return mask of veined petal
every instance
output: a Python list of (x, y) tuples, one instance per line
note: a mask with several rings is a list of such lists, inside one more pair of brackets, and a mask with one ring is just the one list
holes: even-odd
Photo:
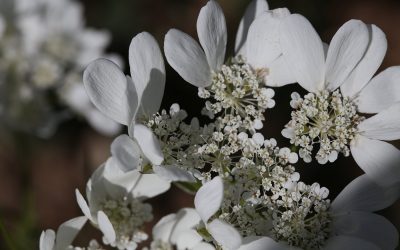
[(162, 178), (163, 178), (168, 181), (175, 182), (175, 181), (188, 182), (195, 182), (196, 180), (193, 175), (189, 172), (178, 167), (174, 166), (153, 166), (153, 169), (156, 174)]
[(337, 249), (344, 250), (380, 250), (377, 246), (370, 242), (359, 238), (347, 236), (339, 235), (341, 236), (336, 236), (332, 237), (327, 241), (325, 247), (324, 245), (323, 250), (339, 250)]
[(141, 162), (141, 151), (137, 143), (128, 136), (124, 134), (119, 136), (112, 142), (111, 147), (111, 153), (115, 159), (115, 160), (119, 161), (119, 165), (124, 172), (136, 169), (140, 166)]
[(135, 198), (151, 198), (167, 191), (170, 187), (170, 182), (166, 181), (155, 174), (142, 174), (134, 187), (132, 191), (132, 196)]
[(154, 114), (159, 110), (164, 92), (165, 84), (165, 68), (162, 54), (156, 40), (148, 32), (142, 32), (134, 37), (131, 42), (129, 50), (129, 58), (130, 70), (132, 79), (135, 84), (139, 98), (140, 108), (140, 113), (148, 116)]
[(377, 140), (369, 139), (363, 136), (358, 136), (355, 141), (352, 142), (351, 147), (351, 152), (354, 158), (357, 163), (371, 179), (375, 181), (379, 184), (385, 186), (390, 186), (395, 183), (400, 181), (400, 152), (397, 148), (390, 144), (382, 141)]
[(249, 27), (256, 18), (258, 16), (265, 11), (267, 11), (269, 8), (268, 4), (266, 0), (253, 0), (247, 7), (244, 15), (241, 20), (239, 24), (238, 30), (236, 34), (235, 45), (235, 53), (236, 55), (243, 54), (242, 50), (246, 47), (245, 44), (246, 44)]
[(392, 106), (379, 112), (379, 113), (361, 122), (358, 127), (359, 130), (362, 131), (362, 135), (368, 138), (380, 140), (395, 140), (400, 139), (400, 103), (397, 103)]
[(363, 113), (377, 113), (389, 107), (395, 103), (400, 101), (400, 86), (399, 82), (400, 76), (400, 65), (395, 67), (391, 67), (385, 70), (373, 78), (367, 85), (360, 93), (356, 100), (357, 102), (358, 110)]
[(213, 0), (210, 0), (200, 11), (197, 21), (197, 31), (200, 43), (203, 48), (209, 65), (211, 69), (215, 71), (219, 70), (223, 63), (224, 63), (226, 46), (227, 42), (227, 34), (225, 18), (221, 8), (217, 2)]
[(121, 129), (121, 125), (119, 124), (107, 117), (101, 112), (94, 107), (92, 107), (89, 111), (84, 114), (83, 114), (86, 118), (87, 122), (98, 132), (107, 136), (113, 136), (118, 133)]
[(392, 223), (382, 216), (373, 213), (365, 212), (350, 212), (350, 213), (339, 216), (334, 217), (333, 221), (334, 235), (344, 235), (359, 238), (371, 242), (377, 246), (381, 249), (395, 249), (398, 244), (399, 236), (397, 230)]
[(280, 38), (283, 54), (288, 66), (296, 78), (299, 84), (309, 92), (316, 92), (323, 89), (325, 80), (325, 56), (322, 41), (315, 30), (306, 18), (297, 14), (293, 14), (283, 19), (281, 25), (281, 31)]
[(223, 186), (223, 180), (219, 177), (215, 177), (210, 181), (204, 184), (197, 192), (194, 201), (195, 207), (200, 216), (206, 224), (210, 217), (216, 213), (220, 208), (223, 198), (224, 193)]
[(82, 195), (79, 191), (78, 189), (75, 190), (77, 201), (77, 202), (83, 213), (88, 219), (92, 220), (92, 217), (90, 209), (86, 201)]
[(54, 231), (50, 229), (49, 229), (45, 231), (42, 231), (40, 238), (39, 245), (39, 249), (42, 250), (54, 250), (55, 240), (55, 238), (56, 236)]
[(269, 65), (269, 71), (266, 77), (266, 85), (269, 86), (274, 87), (278, 87), (293, 83), (295, 83), (296, 79), (290, 68), (288, 66), (285, 59), (284, 60), (284, 56), (280, 56), (274, 61)]
[(330, 44), (326, 61), (326, 88), (331, 91), (332, 91), (339, 87), (349, 76), (349, 75), (355, 68), (365, 54), (370, 40), (369, 32), (367, 26), (362, 22), (358, 20), (350, 20), (341, 27), (334, 36)]
[(111, 243), (115, 242), (116, 238), (116, 234), (114, 229), (109, 219), (106, 214), (102, 211), (98, 211), (97, 215), (97, 219), (99, 228), (109, 243)]
[(211, 72), (204, 52), (196, 41), (188, 35), (176, 29), (170, 29), (165, 37), (164, 46), (165, 55), (168, 62), (174, 70), (178, 72), (181, 77), (186, 81), (198, 87), (205, 87), (211, 84)]
[(84, 72), (83, 81), (88, 95), (96, 107), (108, 117), (121, 124), (128, 125), (134, 116), (138, 105), (138, 98), (134, 86), (123, 73), (116, 64), (106, 59), (97, 59), (88, 66)]
[(272, 238), (268, 237), (247, 237), (243, 239), (243, 243), (242, 244), (238, 250), (263, 250), (267, 249), (282, 250), (295, 250), (299, 248), (297, 248), (288, 246), (288, 245), (274, 241)]
[(251, 66), (256, 69), (268, 68), (271, 63), (279, 57), (282, 53), (279, 43), (279, 39), (280, 25), (282, 20), (291, 14), (286, 8), (283, 9), (278, 9), (271, 11), (264, 12), (257, 17), (251, 25), (248, 32), (248, 36), (246, 46), (243, 50), (245, 54), (244, 55)]
[(207, 229), (208, 231), (212, 236), (223, 248), (223, 249), (234, 250), (238, 249), (240, 246), (242, 241), (241, 236), (237, 230), (232, 226), (225, 222), (218, 219), (216, 219), (207, 225)]
[[(170, 240), (173, 244), (177, 244), (180, 237), (181, 238), (182, 238), (181, 234), (184, 232), (189, 232), (194, 228), (200, 223), (201, 219), (199, 215), (196, 211), (195, 209), (189, 208), (185, 208), (180, 210), (177, 214), (177, 220), (174, 227), (173, 231), (172, 231)], [(197, 238), (203, 239), (197, 233), (195, 234), (191, 233), (188, 233), (187, 236), (193, 235), (190, 237), (193, 239), (199, 239)], [(181, 240), (180, 244), (186, 243), (181, 239)], [(198, 240), (199, 243), (202, 240)]]
[(85, 216), (79, 216), (81, 217), (74, 218), (65, 222), (61, 224), (57, 231), (56, 238), (56, 250), (62, 250), (67, 249), (67, 247), (71, 245), (76, 236), (85, 224), (86, 223), (88, 218)]
[(134, 131), (133, 136), (134, 138), (137, 142), (145, 157), (154, 165), (160, 165), (163, 161), (164, 159), (162, 151), (158, 140), (154, 134), (150, 129), (145, 126), (141, 124), (136, 124), (134, 127)]
[(395, 202), (400, 196), (400, 188), (396, 185), (389, 187), (383, 187), (379, 185), (374, 182), (365, 174), (358, 177), (346, 186), (334, 200), (331, 205), (331, 209), (332, 213), (337, 214), (344, 214), (350, 211), (362, 211), (371, 212), (381, 210), (389, 206)]
[(368, 25), (369, 32), (370, 36), (370, 42), (366, 53), (354, 70), (341, 86), (341, 91), (343, 95), (352, 98), (358, 94), (361, 89), (369, 82), (380, 66), (386, 53), (387, 47), (387, 42), (385, 34), (383, 33), (381, 29), (374, 25)]

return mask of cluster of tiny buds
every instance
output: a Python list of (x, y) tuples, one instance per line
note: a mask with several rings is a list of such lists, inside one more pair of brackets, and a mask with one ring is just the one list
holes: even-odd
[(320, 145), (315, 157), (320, 164), (324, 164), (328, 162), (333, 162), (337, 159), (339, 152), (346, 156), (350, 154), (349, 145), (351, 140), (354, 139), (358, 132), (357, 128), (359, 124), (364, 118), (357, 114), (356, 105), (347, 97), (343, 97), (339, 89), (332, 93), (325, 91), (317, 93), (310, 93), (301, 98), (299, 94), (295, 92), (291, 95), (292, 99), (290, 105), (294, 110), (291, 114), (291, 120), (282, 131), (283, 136), (290, 139), (290, 142), (296, 146), (300, 147), (299, 152), (299, 156), (306, 162), (312, 162), (312, 153), (315, 145)]
[(247, 125), (244, 129), (249, 129), (254, 127), (254, 122), (264, 120), (264, 113), (266, 109), (275, 107), (275, 102), (273, 99), (275, 92), (271, 89), (265, 87), (263, 78), (254, 70), (240, 57), (236, 57), (226, 64), (222, 66), (220, 72), (214, 72), (212, 78), (212, 82), (210, 86), (206, 88), (199, 88), (198, 94), (202, 99), (207, 99), (203, 113), (213, 119), (216, 114), (223, 113), (224, 115), (228, 114), (232, 117), (239, 117), (239, 121), (243, 121), (243, 125)]
[(88, 243), (90, 244), (86, 247), (76, 247), (70, 246), (66, 249), (69, 250), (105, 250), (105, 248), (103, 248), (96, 240), (92, 240)]
[(115, 242), (108, 242), (106, 238), (103, 237), (104, 244), (110, 245), (119, 249), (135, 249), (138, 243), (147, 240), (148, 236), (142, 229), (144, 223), (151, 221), (153, 218), (151, 204), (143, 203), (137, 199), (128, 200), (128, 199), (117, 200), (107, 199), (101, 205), (102, 211), (107, 215), (116, 233), (117, 238)]

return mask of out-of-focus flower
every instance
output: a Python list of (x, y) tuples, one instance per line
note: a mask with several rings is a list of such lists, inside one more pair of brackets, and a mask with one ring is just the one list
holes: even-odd
[[(105, 31), (99, 31), (85, 27), (81, 4), (72, 0), (58, 0), (54, 1), (40, 0), (18, 0), (14, 1), (3, 1), (0, 13), (0, 74), (0, 116), (1, 120), (12, 128), (34, 133), (40, 136), (48, 136), (52, 134), (60, 122), (68, 118), (73, 114), (84, 118), (98, 131), (107, 135), (113, 135), (119, 131), (119, 126), (96, 111), (84, 93), (81, 78), (81, 74), (89, 62), (99, 57), (104, 57), (104, 50), (110, 40), (110, 34)], [(120, 61), (116, 55), (115, 60)]]

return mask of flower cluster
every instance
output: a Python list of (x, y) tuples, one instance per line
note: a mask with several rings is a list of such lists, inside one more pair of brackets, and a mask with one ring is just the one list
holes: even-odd
[[(105, 117), (93, 107), (86, 95), (82, 83), (81, 74), (89, 62), (104, 55), (104, 50), (110, 40), (109, 32), (91, 29), (84, 26), (82, 5), (72, 0), (46, 1), (32, 0), (34, 1), (16, 0), (8, 4), (2, 3), (2, 9), (0, 13), (0, 76), (0, 114), (1, 122), (13, 128), (45, 137), (53, 133), (58, 123), (68, 118), (73, 114), (86, 119), (95, 129), (104, 134), (113, 135), (119, 130), (119, 126)], [(120, 57), (113, 56), (118, 62)]]
[[(367, 119), (360, 115), (369, 109), (365, 99), (372, 98), (368, 87), (378, 85), (373, 81), (364, 88), (358, 83), (349, 88), (350, 83), (367, 80), (359, 75), (366, 63), (362, 60), (376, 60), (371, 54), (382, 48), (378, 29), (353, 20), (343, 26), (334, 37), (327, 54), (326, 63), (322, 43), (306, 19), (285, 9), (269, 10), (265, 0), (254, 0), (249, 6), (239, 27), (236, 44), (236, 56), (225, 62), (226, 38), (226, 24), (221, 8), (215, 1), (211, 0), (200, 11), (197, 26), (200, 45), (181, 31), (171, 30), (166, 34), (164, 47), (167, 61), (184, 79), (197, 87), (199, 97), (205, 100), (202, 113), (208, 116), (207, 123), (189, 114), (175, 103), (168, 110), (159, 110), (165, 86), (165, 68), (162, 54), (156, 40), (144, 31), (133, 38), (129, 50), (131, 76), (126, 76), (117, 65), (106, 59), (93, 61), (84, 72), (84, 83), (91, 100), (98, 109), (116, 122), (128, 126), (128, 134), (117, 137), (111, 145), (111, 157), (95, 171), (89, 181), (85, 198), (77, 191), (77, 201), (84, 215), (66, 223), (75, 230), (67, 232), (59, 229), (58, 234), (69, 242), (59, 242), (52, 231), (42, 232), (41, 249), (60, 249), (59, 244), (69, 245), (87, 219), (103, 233), (103, 244), (120, 249), (136, 249), (148, 236), (143, 227), (153, 219), (151, 205), (144, 200), (165, 193), (173, 183), (184, 190), (194, 194), (194, 208), (185, 208), (161, 218), (153, 228), (151, 241), (146, 249), (156, 250), (185, 249), (197, 250), (334, 249), (395, 249), (398, 243), (398, 232), (389, 221), (374, 212), (387, 207), (398, 199), (400, 172), (395, 163), (400, 157), (398, 150), (382, 140), (400, 139), (397, 96), (392, 98), (392, 102), (379, 106), (381, 112)], [(320, 144), (315, 157), (319, 163), (334, 162), (340, 153), (353, 156), (365, 173), (348, 184), (337, 197), (331, 198), (328, 189), (317, 182), (310, 184), (302, 181), (297, 164), (299, 156), (307, 163), (313, 160), (312, 153), (316, 144)], [(275, 106), (273, 87), (277, 87), (296, 81), (310, 92), (302, 98), (296, 93), (292, 93), (292, 119), (282, 132), (298, 149), (279, 147), (276, 139), (264, 137), (261, 130), (264, 125), (266, 110)], [(323, 72), (305, 74), (306, 66)], [(354, 49), (351, 60), (346, 56), (349, 48)], [(101, 247), (93, 241), (89, 247)]]

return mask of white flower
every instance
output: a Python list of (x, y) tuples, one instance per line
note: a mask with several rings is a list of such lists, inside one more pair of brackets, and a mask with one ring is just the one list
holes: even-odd
[[(400, 103), (400, 93), (397, 81), (400, 72), (398, 67), (392, 67), (372, 78), (382, 62), (387, 46), (387, 42), (384, 34), (379, 28), (373, 25), (368, 25), (356, 20), (352, 20), (343, 25), (334, 36), (327, 51), (319, 37), (309, 22), (303, 17), (299, 15), (290, 15), (282, 21), (281, 46), (288, 65), (292, 70), (297, 82), (312, 94), (306, 95), (302, 101), (295, 95), (292, 104), (300, 108), (292, 114), (292, 119), (283, 134), (291, 139), (293, 143), (300, 145), (303, 136), (308, 138), (317, 137), (321, 142), (317, 157), (320, 163), (336, 160), (338, 152), (343, 152), (347, 156), (350, 152), (360, 167), (373, 179), (383, 185), (390, 185), (400, 180), (400, 169), (397, 164), (400, 160), (400, 153), (397, 148), (381, 140), (393, 140), (400, 139)], [(301, 146), (301, 155), (306, 158), (310, 157), (312, 146), (310, 140)], [(365, 120), (360, 113), (379, 113)], [(307, 136), (307, 129), (310, 129), (310, 137)], [(315, 125), (311, 125), (308, 120), (312, 120)], [(392, 171), (381, 171), (388, 168)], [(326, 115), (330, 110), (331, 114)]]
[[(220, 7), (216, 1), (211, 0), (201, 10), (197, 22), (197, 31), (201, 47), (196, 41), (186, 34), (178, 30), (174, 29), (170, 30), (166, 35), (164, 44), (166, 57), (170, 65), (188, 82), (198, 87), (203, 88), (211, 85), (213, 72), (218, 73), (224, 64), (227, 39), (227, 32), (225, 18)], [(268, 76), (266, 81), (269, 86), (279, 86), (291, 82), (290, 71), (286, 71), (284, 63), (281, 59), (281, 53), (278, 41), (278, 30), (281, 19), (290, 14), (287, 9), (280, 9), (269, 11), (267, 2), (263, 0), (254, 0), (247, 9), (245, 14), (240, 23), (236, 38), (235, 46), (237, 55), (242, 55), (247, 63), (252, 66), (254, 70), (268, 71)]]
[(147, 239), (147, 235), (143, 230), (143, 224), (153, 219), (151, 205), (144, 203), (144, 199), (153, 197), (167, 191), (170, 187), (170, 183), (160, 178), (154, 174), (142, 174), (136, 170), (125, 173), (120, 170), (115, 161), (110, 158), (107, 163), (98, 168), (93, 174), (87, 185), (86, 195), (88, 200), (88, 204), (78, 190), (76, 190), (77, 201), (82, 211), (87, 218), (103, 232), (104, 236), (103, 240), (105, 244), (109, 244), (120, 249), (135, 249), (138, 243)]
[[(384, 217), (373, 212), (387, 207), (397, 200), (400, 194), (398, 185), (388, 188), (384, 188), (371, 181), (367, 175), (362, 175), (354, 180), (348, 185), (342, 191), (331, 204), (329, 212), (331, 219), (330, 234), (328, 238), (324, 239), (325, 243), (321, 249), (328, 250), (340, 249), (347, 250), (362, 250), (395, 249), (398, 243), (398, 233), (395, 227)], [(262, 237), (258, 236), (243, 239), (243, 245), (238, 249), (246, 250), (283, 249), (281, 250), (300, 249), (289, 245), (284, 242), (279, 242), (275, 241), (269, 237)]]
[(165, 71), (164, 64), (161, 52), (155, 40), (150, 34), (143, 32), (133, 38), (129, 50), (129, 57), (131, 77), (125, 76), (121, 69), (117, 65), (110, 61), (105, 59), (99, 59), (91, 63), (84, 72), (84, 84), (87, 92), (91, 100), (98, 109), (104, 114), (118, 123), (128, 126), (130, 137), (135, 139), (147, 159), (155, 165), (162, 164), (163, 157), (159, 143), (157, 139), (150, 129), (140, 123), (144, 118), (149, 117), (157, 112), (160, 107), (165, 85)]
[(63, 223), (59, 227), (56, 233), (50, 229), (42, 232), (40, 237), (39, 248), (41, 250), (63, 250), (69, 248), (78, 233), (85, 224), (87, 219), (84, 215), (80, 217), (74, 218)]
[(153, 240), (150, 248), (151, 250), (164, 249), (175, 249), (173, 248), (175, 245), (177, 250), (211, 250), (215, 249), (213, 246), (203, 241), (203, 238), (195, 231), (196, 227), (200, 222), (201, 220), (196, 210), (189, 208), (183, 208), (175, 214), (170, 214), (163, 217), (153, 228)]

